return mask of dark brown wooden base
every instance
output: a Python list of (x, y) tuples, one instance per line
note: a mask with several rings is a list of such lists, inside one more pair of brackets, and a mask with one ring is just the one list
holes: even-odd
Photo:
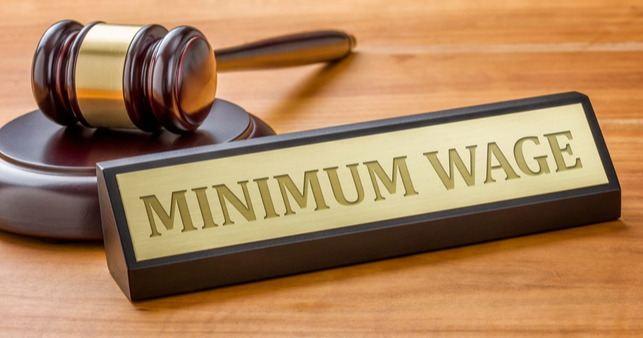
[(95, 169), (96, 162), (173, 150), (190, 148), (274, 134), (273, 130), (266, 124), (240, 107), (229, 102), (217, 99), (208, 118), (196, 132), (186, 135), (177, 135), (164, 130), (152, 134), (134, 130), (91, 129), (80, 126), (62, 127), (50, 121), (39, 111), (31, 112), (16, 119), (0, 129), (0, 229), (25, 235), (68, 240), (100, 240), (102, 235)]

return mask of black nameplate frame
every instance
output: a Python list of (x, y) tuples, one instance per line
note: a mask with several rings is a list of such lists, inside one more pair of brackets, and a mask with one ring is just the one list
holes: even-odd
[(103, 162), (97, 165), (100, 203), (108, 268), (128, 298), (132, 301), (428, 251), (611, 220), (620, 217), (621, 189), (589, 99), (579, 92), (554, 95), (376, 121)]

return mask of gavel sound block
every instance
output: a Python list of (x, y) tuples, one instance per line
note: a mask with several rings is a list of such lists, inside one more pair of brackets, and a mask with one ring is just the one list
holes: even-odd
[(221, 71), (290, 66), (337, 59), (349, 54), (355, 40), (342, 32), (326, 31), (298, 34), (270, 39), (213, 52), (200, 31), (190, 27), (179, 27), (169, 31), (158, 25), (128, 26), (93, 23), (85, 26), (73, 21), (62, 21), (53, 25), (43, 36), (35, 52), (32, 73), (34, 96), (40, 109), (17, 118), (0, 129), (0, 229), (20, 234), (57, 239), (96, 240), (102, 238), (95, 169), (96, 162), (258, 137), (275, 134), (269, 126), (237, 105), (214, 97), (216, 88), (216, 70)]

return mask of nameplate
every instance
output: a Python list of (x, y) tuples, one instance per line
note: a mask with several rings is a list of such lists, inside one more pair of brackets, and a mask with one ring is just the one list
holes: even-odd
[(413, 253), (614, 219), (620, 216), (620, 188), (589, 100), (582, 94), (569, 93), (358, 124), (100, 163), (97, 167), (106, 252), (110, 270), (127, 296), (135, 300)]

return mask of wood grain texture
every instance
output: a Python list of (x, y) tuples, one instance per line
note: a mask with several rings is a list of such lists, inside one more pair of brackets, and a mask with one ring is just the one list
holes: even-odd
[(26, 0), (0, 3), (0, 126), (37, 107), (32, 98), (29, 77), (31, 59), (40, 35), (55, 21), (70, 18), (85, 23), (95, 20), (135, 24), (159, 23), (169, 28), (184, 24), (198, 27), (209, 39), (215, 49), (280, 34), (328, 28), (348, 31), (359, 39), (355, 56), (340, 63), (279, 70), (219, 74), (218, 96), (238, 104), (271, 124), (280, 133), (297, 131), (573, 90), (587, 94), (591, 99), (623, 189), (622, 218), (617, 221), (351, 266), (130, 304), (108, 273), (102, 243), (54, 243), (0, 232), (0, 336), (20, 337), (121, 336), (173, 337), (178, 336), (308, 336), (377, 337), (474, 336), (512, 337), (519, 336), (643, 336), (643, 5), (638, 1), (499, 1), (233, 1), (44, 1)]

